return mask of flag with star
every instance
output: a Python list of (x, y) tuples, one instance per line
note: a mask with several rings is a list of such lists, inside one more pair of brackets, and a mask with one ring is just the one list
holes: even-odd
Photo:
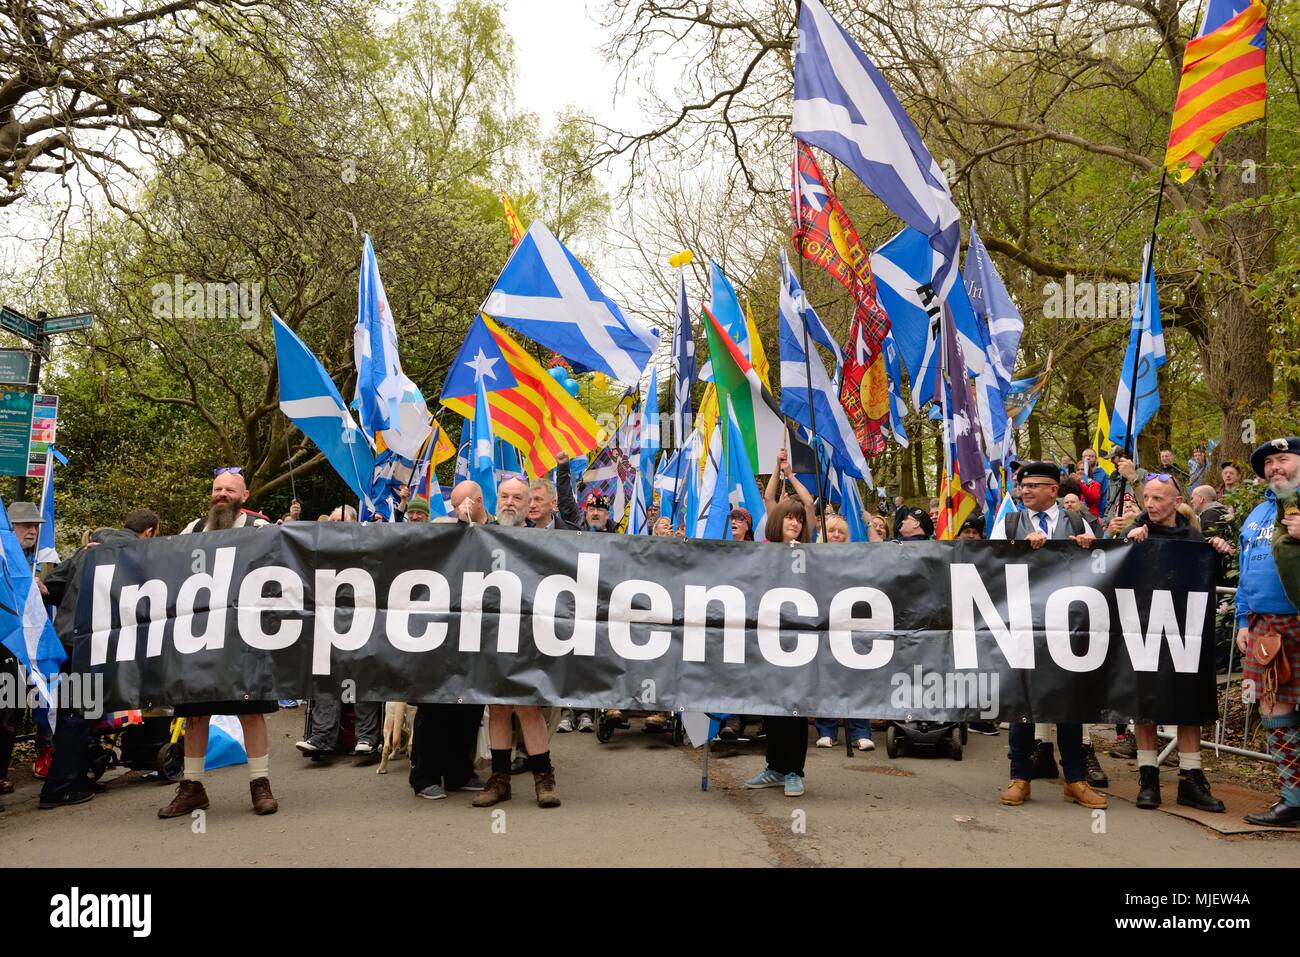
[(496, 437), (515, 447), (524, 458), (530, 477), (543, 477), (556, 466), (556, 454), (563, 449), (570, 457), (582, 456), (596, 446), (599, 427), (589, 413), (511, 337), (485, 314), (472, 323), (462, 346), (447, 372), (440, 403), (470, 419), (475, 416), (476, 382), (482, 379)]

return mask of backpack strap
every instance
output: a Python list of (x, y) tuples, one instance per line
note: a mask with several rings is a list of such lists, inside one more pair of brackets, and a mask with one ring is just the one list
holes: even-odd
[(1023, 514), (1021, 511), (1017, 510), (1008, 513), (1004, 519), (1004, 527), (1007, 540), (1016, 540), (1020, 529), (1020, 524)]

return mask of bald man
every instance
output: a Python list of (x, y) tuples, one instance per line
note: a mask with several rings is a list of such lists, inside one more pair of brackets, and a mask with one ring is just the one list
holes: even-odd
[[(250, 778), (250, 791), (253, 808), (257, 815), (273, 814), (278, 810), (278, 804), (272, 793), (269, 780), (269, 745), (265, 714), (277, 711), (276, 700), (262, 701), (240, 700), (174, 704), (174, 715), (186, 719), (184, 743), (184, 772), (173, 800), (157, 812), (160, 818), (189, 817), (193, 812), (208, 808), (209, 801), (203, 784), (210, 718), (212, 714), (237, 716), (242, 728)], [(242, 509), (248, 498), (248, 491), (239, 467), (226, 467), (215, 469), (208, 514), (186, 526), (181, 534), (254, 526), (268, 526), (270, 522), (247, 515)]]
[(454, 487), (451, 494), (450, 501), (453, 513), (460, 521), (477, 524), (486, 524), (492, 520), (485, 509), (482, 488), (478, 483), (471, 480), (464, 480)]
[(529, 484), (519, 478), (512, 477), (500, 482), (497, 491), (497, 524), (508, 527), (518, 527), (526, 525), (529, 496)]

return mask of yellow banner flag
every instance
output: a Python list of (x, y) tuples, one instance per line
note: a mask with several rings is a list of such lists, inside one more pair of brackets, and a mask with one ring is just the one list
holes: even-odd
[(499, 197), (504, 208), (504, 212), (510, 231), (511, 247), (517, 246), (522, 239), (526, 231), (517, 215), (507, 194), (503, 191)]
[(1115, 467), (1106, 456), (1114, 446), (1108, 438), (1110, 430), (1110, 417), (1103, 398), (1099, 398), (1099, 405), (1098, 416), (1093, 438), (1094, 448), (1098, 455), (1098, 464), (1108, 476), (1114, 472)]

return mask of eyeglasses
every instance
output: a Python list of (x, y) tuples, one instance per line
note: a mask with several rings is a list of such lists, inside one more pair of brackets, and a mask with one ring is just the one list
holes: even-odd
[(1023, 489), (1028, 488), (1032, 489), (1035, 488), (1047, 488), (1057, 486), (1058, 483), (1048, 482), (1029, 483), (1021, 482), (1019, 486)]
[(214, 478), (226, 474), (240, 475), (242, 470), (241, 467), (220, 467), (213, 470)]

